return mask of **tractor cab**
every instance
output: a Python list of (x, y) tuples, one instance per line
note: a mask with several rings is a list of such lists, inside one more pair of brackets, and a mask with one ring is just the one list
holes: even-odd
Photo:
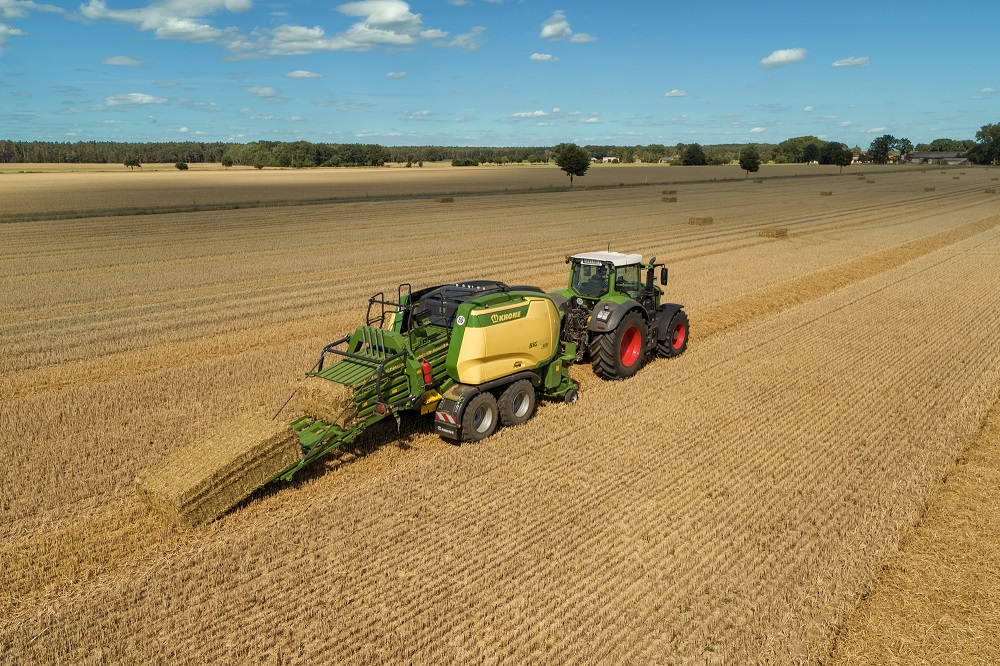
[[(567, 263), (571, 264), (569, 287), (561, 292), (568, 300), (583, 299), (590, 301), (610, 300), (616, 302), (623, 302), (630, 300), (645, 304), (649, 309), (655, 309), (659, 304), (662, 289), (653, 283), (655, 259), (647, 265), (643, 264), (641, 255), (606, 251), (582, 253), (567, 257)], [(666, 268), (661, 271), (661, 284), (666, 284)], [(643, 268), (647, 271), (645, 282), (642, 275)]]

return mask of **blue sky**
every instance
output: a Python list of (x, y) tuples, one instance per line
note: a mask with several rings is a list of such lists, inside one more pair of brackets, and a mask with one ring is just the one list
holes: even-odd
[(58, 141), (306, 141), (425, 145), (547, 146), (563, 142), (624, 145), (769, 142), (808, 134), (865, 147), (880, 133), (910, 138), (914, 144), (938, 138), (970, 139), (983, 124), (1000, 122), (1000, 2), (980, 1), (697, 2), (639, 2), (515, 0), (363, 0), (355, 2), (266, 2), (259, 0), (91, 0), (71, 3), (0, 0), (0, 139)]

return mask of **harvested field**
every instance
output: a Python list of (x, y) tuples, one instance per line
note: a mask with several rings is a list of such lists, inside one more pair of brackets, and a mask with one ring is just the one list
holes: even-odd
[[(746, 188), (736, 179), (685, 183), (683, 200), (667, 207), (657, 200), (665, 181), (586, 189), (595, 167), (572, 188), (544, 190), (471, 195), (475, 182), (418, 170), (303, 172), (233, 171), (207, 175), (232, 178), (232, 204), (270, 197), (274, 206), (11, 222), (0, 230), (0, 438), (7, 445), (0, 481), (0, 653), (20, 664), (187, 663), (914, 663), (991, 629), (970, 615), (998, 595), (995, 578), (975, 577), (981, 563), (948, 569), (961, 606), (928, 594), (916, 620), (890, 611), (942, 577), (895, 577), (914, 557), (933, 570), (922, 535), (972, 551), (948, 522), (983, 485), (963, 481), (959, 460), (988, 471), (1000, 382), (1000, 200), (983, 196), (991, 172), (970, 168), (957, 184), (949, 174), (897, 168), (875, 169), (877, 184), (834, 175), (769, 179), (765, 188)], [(371, 293), (479, 277), (555, 289), (566, 282), (564, 254), (609, 247), (656, 257), (670, 267), (669, 295), (689, 311), (694, 336), (684, 357), (655, 361), (626, 382), (602, 383), (585, 365), (572, 369), (582, 386), (578, 404), (543, 403), (532, 420), (474, 445), (452, 446), (433, 435), (427, 418), (386, 424), (292, 483), (262, 490), (217, 522), (181, 533), (138, 503), (134, 480), (238, 416), (256, 433), (299, 385), (322, 347), (360, 323)], [(123, 174), (96, 174), (82, 202), (67, 174), (5, 174), (3, 184), (27, 177), (44, 191), (17, 184), (14, 213), (39, 216), (59, 210), (171, 206), (168, 187), (121, 195)], [(318, 180), (339, 175), (386, 198), (293, 206), (315, 195)], [(307, 387), (299, 400), (336, 402)], [(758, 233), (767, 228), (786, 230), (780, 243)], [(997, 535), (986, 521), (977, 545)], [(906, 626), (935, 628), (910, 639)], [(148, 178), (206, 174), (162, 171)]]

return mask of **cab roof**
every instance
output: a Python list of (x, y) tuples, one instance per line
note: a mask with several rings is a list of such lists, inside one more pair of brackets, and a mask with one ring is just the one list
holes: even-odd
[(639, 254), (626, 254), (618, 252), (602, 251), (597, 251), (593, 252), (588, 252), (572, 255), (571, 259), (576, 260), (586, 260), (611, 263), (616, 267), (626, 266), (636, 264), (641, 264), (643, 257)]

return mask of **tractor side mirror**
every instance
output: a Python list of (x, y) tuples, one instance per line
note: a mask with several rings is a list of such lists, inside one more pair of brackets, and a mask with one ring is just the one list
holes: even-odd
[(660, 273), (660, 281), (659, 279), (661, 285), (667, 285), (668, 279), (668, 270), (666, 266), (662, 266)]

